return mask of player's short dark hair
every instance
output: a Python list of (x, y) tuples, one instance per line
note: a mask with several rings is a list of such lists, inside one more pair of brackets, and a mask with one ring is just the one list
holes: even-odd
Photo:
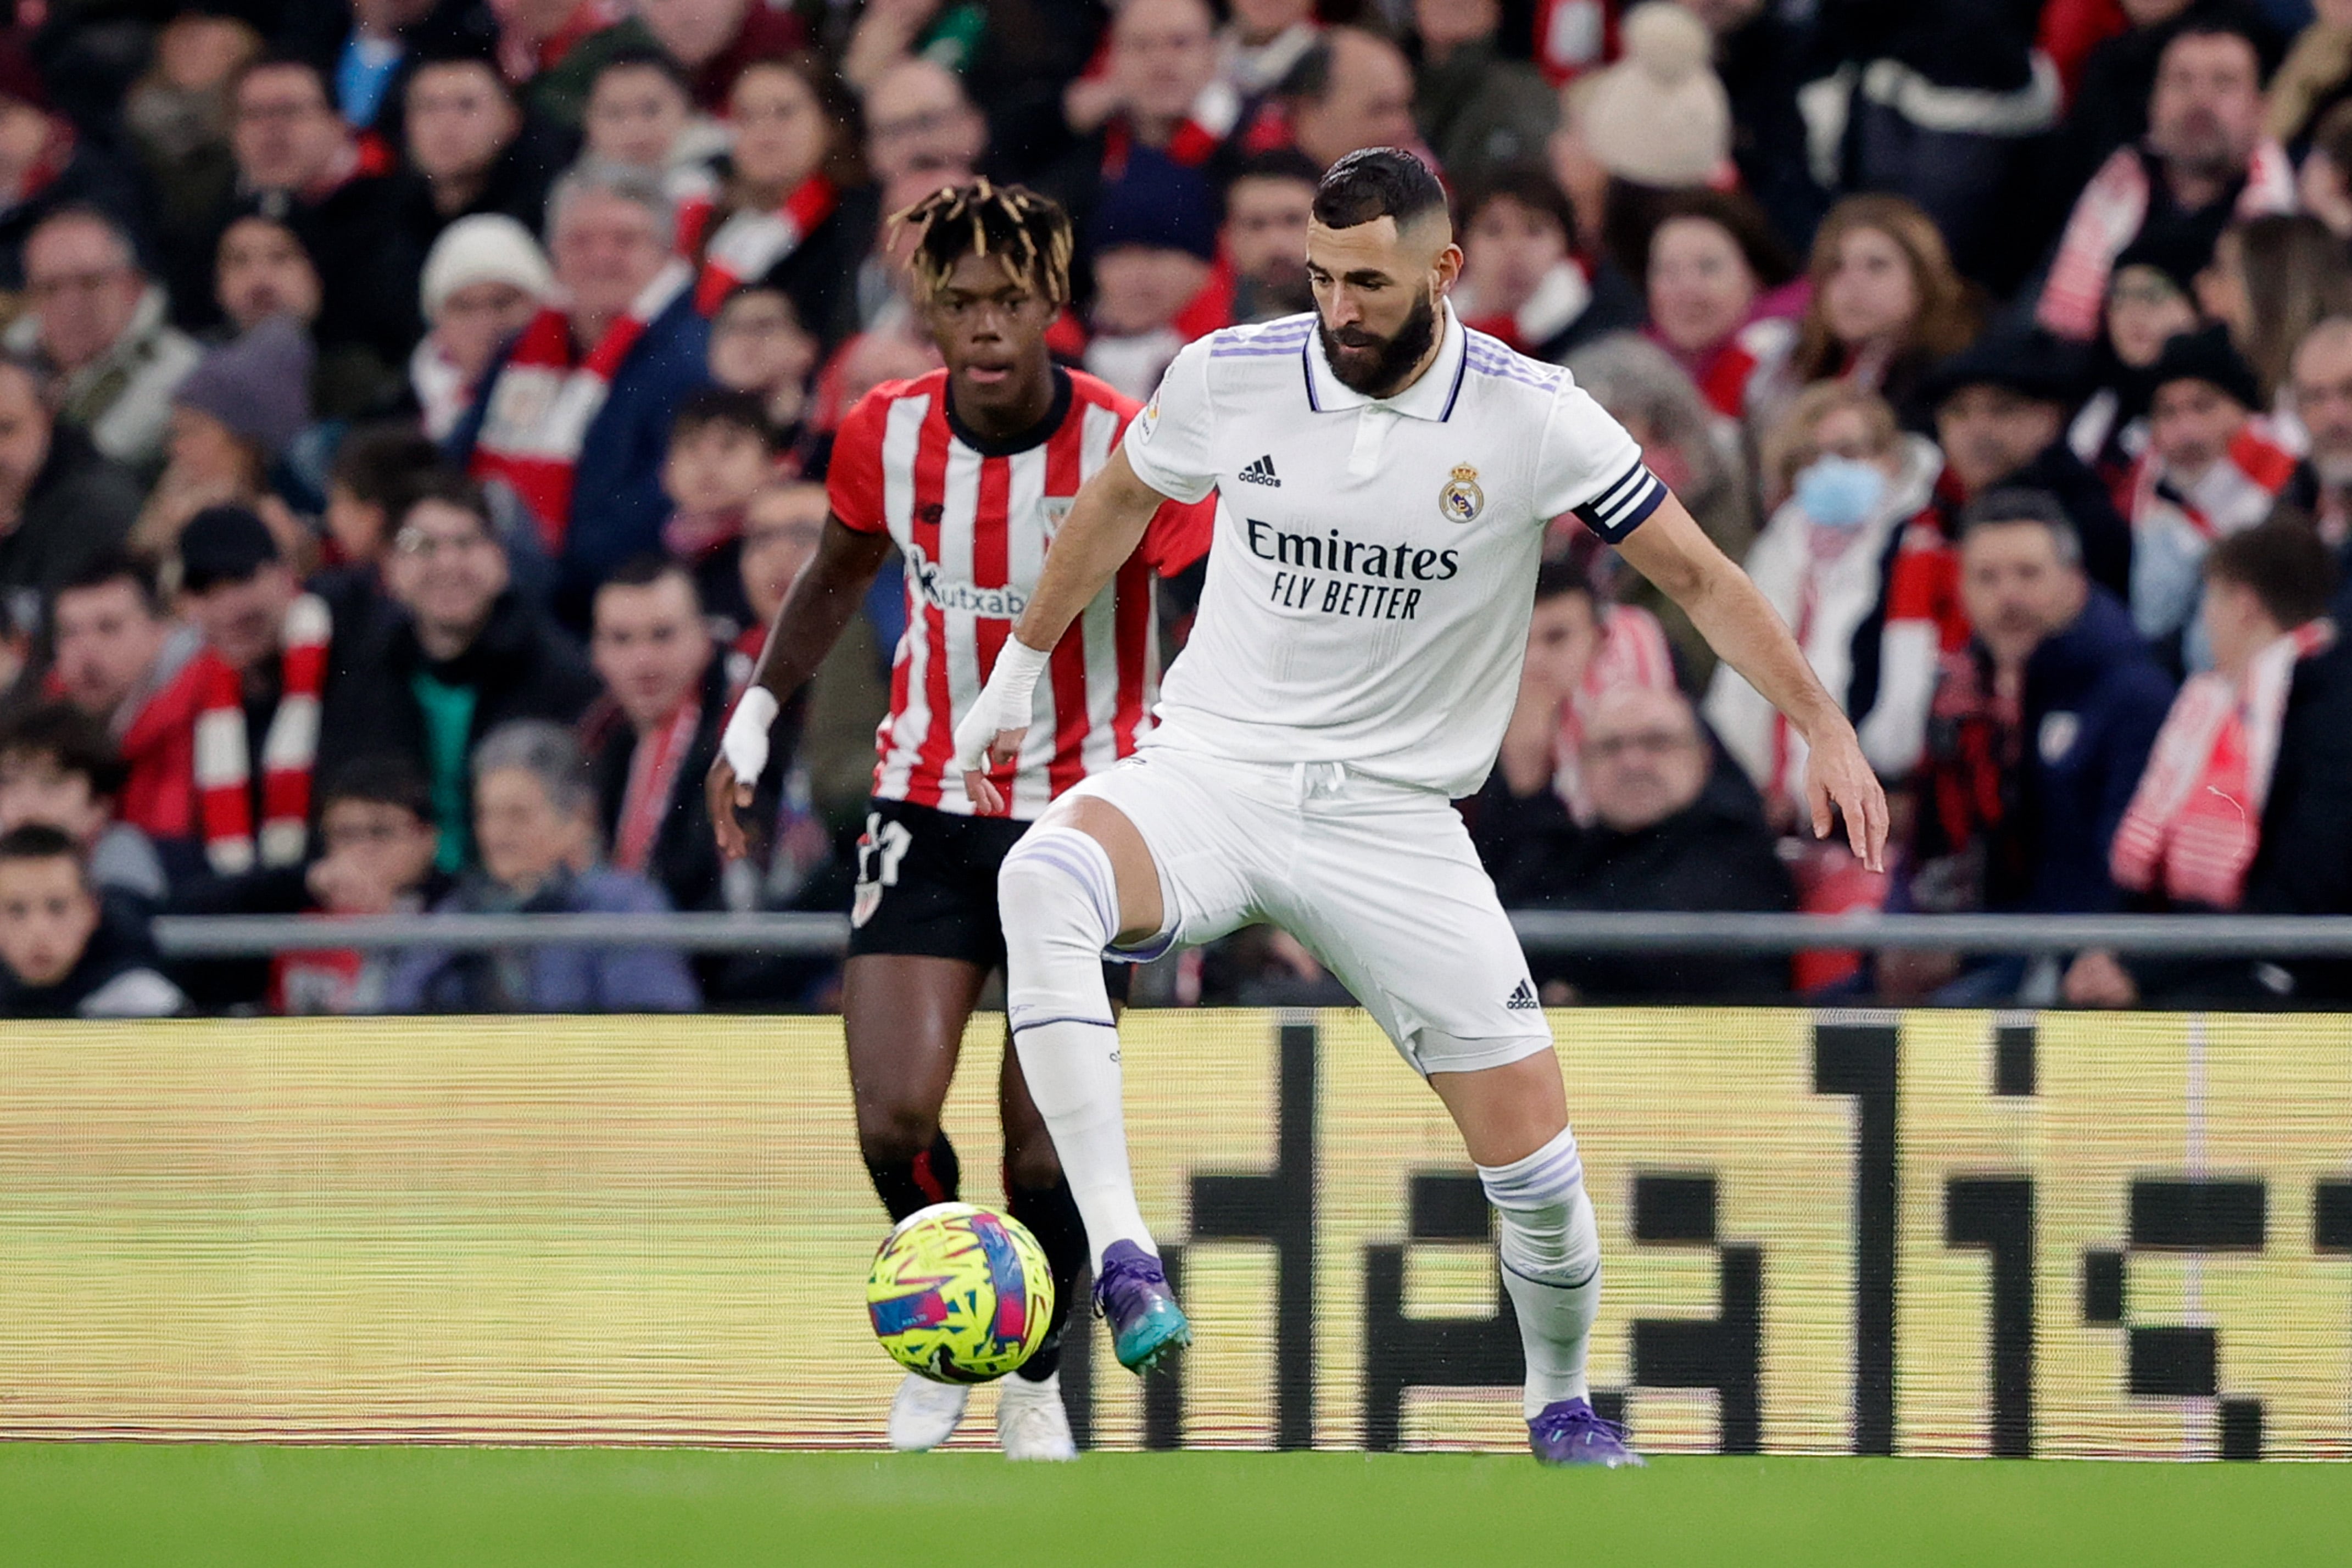
[(679, 406), (673, 417), (668, 438), (673, 444), (707, 428), (717, 426), (741, 430), (772, 448), (777, 434), (761, 398), (750, 392), (721, 387), (707, 387), (690, 395)]
[(0, 716), (0, 757), (50, 758), (60, 772), (83, 776), (93, 798), (118, 799), (129, 776), (118, 747), (107, 729), (98, 721), (66, 701), (52, 699), (33, 702)]
[(431, 784), (415, 760), (396, 752), (354, 758), (331, 770), (321, 782), (318, 800), (320, 816), (337, 803), (352, 801), (387, 805), (404, 810), (424, 824), (435, 821)]
[(440, 448), (413, 426), (399, 422), (385, 422), (355, 429), (339, 444), (327, 474), (330, 485), (342, 488), (360, 502), (394, 511), (407, 492), (443, 465)]
[(2305, 512), (2281, 505), (2261, 525), (2220, 538), (2211, 547), (2202, 566), (2207, 580), (2234, 582), (2252, 591), (2273, 621), (2290, 630), (2327, 612), (2338, 580), (2336, 560)]
[(0, 863), (59, 859), (70, 860), (87, 881), (86, 860), (83, 850), (72, 836), (49, 823), (26, 822), (0, 834)]
[(1444, 188), (1429, 167), (1411, 152), (1392, 148), (1370, 148), (1350, 152), (1335, 162), (1321, 177), (1312, 208), (1314, 218), (1329, 228), (1352, 228), (1385, 216), (1392, 218), (1400, 228), (1431, 213), (1443, 211), (1447, 204)]
[(1958, 521), (1958, 538), (1964, 540), (1971, 534), (1986, 528), (2023, 524), (2038, 525), (2051, 533), (2062, 562), (2078, 566), (2082, 557), (2080, 536), (2076, 526), (2055, 496), (2047, 491), (2020, 486), (2009, 486), (1988, 491), (1969, 503), (1962, 510)]
[(1513, 202), (1550, 220), (1560, 230), (1571, 252), (1579, 246), (1579, 228), (1572, 204), (1548, 170), (1534, 164), (1522, 162), (1496, 169), (1464, 192), (1459, 204), (1460, 226), (1465, 231), (1486, 208), (1500, 199)]
[(1597, 605), (1598, 595), (1589, 576), (1579, 563), (1563, 559), (1543, 560), (1539, 565), (1535, 582), (1533, 602), (1539, 605), (1550, 600), (1570, 595), (1581, 595)]
[(677, 559), (659, 552), (646, 551), (629, 557), (605, 575), (599, 585), (599, 592), (607, 588), (646, 588), (674, 578), (684, 583), (699, 613), (700, 593), (693, 573)]
[(164, 608), (157, 574), (152, 563), (121, 548), (100, 551), (68, 575), (52, 591), (50, 601), (52, 622), (57, 599), (65, 593), (91, 591), (120, 581), (128, 581), (150, 616), (162, 616)]
[(693, 83), (680, 64), (663, 49), (649, 44), (626, 45), (616, 49), (594, 66), (589, 76), (588, 91), (593, 94), (595, 85), (610, 73), (623, 69), (647, 69), (661, 74), (691, 104), (695, 97)]
[(1068, 215), (1057, 202), (1019, 184), (1000, 184), (982, 178), (969, 185), (944, 187), (890, 217), (889, 225), (912, 225), (918, 234), (910, 266), (925, 293), (938, 293), (957, 264), (972, 256), (997, 257), (1014, 279), (1036, 284), (1046, 298), (1057, 304), (1070, 299), (1069, 270), (1074, 241)]
[(493, 508), (482, 485), (467, 474), (446, 467), (437, 467), (417, 477), (403, 490), (391, 519), (395, 534), (420, 504), (437, 502), (471, 514), (479, 521), (485, 534), (495, 541), (499, 538)]

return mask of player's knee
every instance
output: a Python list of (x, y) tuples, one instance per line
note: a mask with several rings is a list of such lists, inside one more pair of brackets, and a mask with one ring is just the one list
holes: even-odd
[(1068, 828), (1042, 827), (1031, 829), (1006, 856), (998, 873), (998, 900), (1008, 946), (1015, 951), (1045, 945), (1073, 945), (1092, 960), (1116, 936), (1118, 905), (1115, 877), (1107, 852), (1091, 836)]

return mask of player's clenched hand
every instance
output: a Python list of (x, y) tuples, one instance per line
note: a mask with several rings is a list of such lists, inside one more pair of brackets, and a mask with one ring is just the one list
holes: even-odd
[(780, 701), (765, 686), (755, 684), (745, 691), (723, 731), (720, 748), (706, 780), (707, 803), (719, 852), (727, 862), (744, 858), (750, 848), (738, 813), (751, 807), (757, 783), (769, 758), (769, 733), (780, 710)]
[(1003, 794), (986, 774), (1016, 759), (1031, 720), (1034, 686), (1051, 655), (1024, 644), (1017, 636), (1008, 635), (976, 701), (954, 726), (954, 765), (961, 771), (967, 795), (979, 815), (1003, 815), (1008, 808)]
[(1827, 838), (1833, 825), (1832, 806), (1844, 814), (1851, 850), (1872, 872), (1884, 872), (1884, 849), (1889, 831), (1889, 811), (1884, 789), (1864, 756), (1853, 728), (1842, 717), (1817, 737), (1810, 737), (1805, 789), (1815, 837)]

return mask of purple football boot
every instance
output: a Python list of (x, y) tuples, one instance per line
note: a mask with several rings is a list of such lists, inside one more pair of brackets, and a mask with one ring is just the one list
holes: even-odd
[(1095, 1306), (1113, 1332), (1115, 1354), (1122, 1365), (1140, 1375), (1192, 1341), (1189, 1322), (1171, 1292), (1160, 1260), (1130, 1241), (1119, 1240), (1107, 1247), (1094, 1289)]
[(1548, 1465), (1643, 1468), (1646, 1461), (1625, 1442), (1622, 1428), (1596, 1415), (1589, 1402), (1582, 1397), (1552, 1402), (1528, 1422), (1531, 1446), (1538, 1461)]

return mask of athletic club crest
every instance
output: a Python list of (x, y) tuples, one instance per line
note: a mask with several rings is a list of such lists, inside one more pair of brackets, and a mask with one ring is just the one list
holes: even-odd
[(1442, 489), (1440, 498), (1440, 511), (1447, 520), (1458, 524), (1467, 524), (1475, 520), (1482, 511), (1485, 498), (1477, 481), (1478, 472), (1475, 466), (1465, 464), (1453, 467), (1449, 480)]

